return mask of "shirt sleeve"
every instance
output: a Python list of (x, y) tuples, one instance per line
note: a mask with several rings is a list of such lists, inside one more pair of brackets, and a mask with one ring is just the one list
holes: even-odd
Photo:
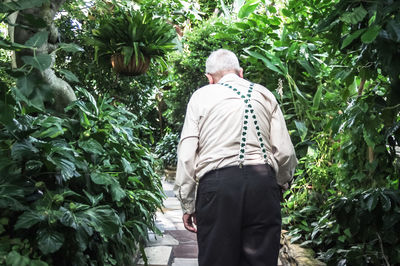
[(193, 98), (193, 96), (188, 105), (180, 141), (178, 147), (178, 157), (177, 170), (175, 182), (174, 191), (182, 206), (183, 213), (193, 214), (195, 211), (196, 184), (195, 173), (196, 155), (198, 146), (199, 132), (198, 125), (199, 117), (195, 109)]
[(270, 136), (272, 152), (274, 157), (278, 164), (279, 170), (277, 174), (277, 181), (280, 186), (292, 180), (297, 162), (294, 148), (290, 138), (282, 112), (278, 104), (277, 104), (272, 114), (271, 125), (271, 132)]

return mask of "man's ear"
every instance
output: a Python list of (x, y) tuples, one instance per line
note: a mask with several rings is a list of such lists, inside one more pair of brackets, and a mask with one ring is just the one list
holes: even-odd
[(239, 77), (242, 78), (243, 78), (243, 68), (240, 68), (239, 71)]
[(210, 74), (206, 74), (207, 79), (208, 77), (209, 84), (214, 84), (214, 79), (212, 75)]

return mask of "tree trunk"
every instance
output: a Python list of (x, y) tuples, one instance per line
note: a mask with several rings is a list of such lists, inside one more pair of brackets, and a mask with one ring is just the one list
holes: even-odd
[[(27, 9), (20, 11), (16, 14), (14, 13), (9, 19), (11, 22), (16, 21), (17, 26), (13, 27), (10, 27), (9, 31), (11, 40), (17, 43), (23, 44), (39, 31), (25, 28), (18, 25), (27, 25), (24, 16), (27, 15), (33, 16), (41, 19), (45, 21), (47, 25), (46, 29), (49, 33), (49, 38), (43, 45), (36, 50), (36, 55), (43, 54), (50, 54), (57, 48), (56, 44), (59, 36), (58, 31), (54, 23), (55, 16), (66, 0), (51, 0), (50, 2), (40, 7)], [(44, 83), (48, 85), (52, 92), (54, 100), (53, 108), (60, 113), (64, 112), (64, 108), (70, 103), (77, 99), (72, 88), (68, 83), (57, 76), (52, 68), (55, 62), (55, 54), (52, 54), (52, 63), (50, 67), (44, 71), (34, 70), (37, 71), (38, 76), (42, 77)], [(15, 57), (13, 60), (13, 66), (18, 67), (22, 66), (21, 57), (25, 55), (32, 55), (32, 51), (27, 49), (15, 53)]]

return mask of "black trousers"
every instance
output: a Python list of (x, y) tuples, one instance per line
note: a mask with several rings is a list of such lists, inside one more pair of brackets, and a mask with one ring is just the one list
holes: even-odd
[(198, 258), (200, 266), (276, 266), (280, 245), (281, 220), (280, 205), (280, 191), (276, 182), (274, 170), (269, 165), (250, 165), (240, 168), (236, 166), (223, 168), (211, 171), (201, 178), (198, 189), (196, 202), (197, 234), (199, 253)]

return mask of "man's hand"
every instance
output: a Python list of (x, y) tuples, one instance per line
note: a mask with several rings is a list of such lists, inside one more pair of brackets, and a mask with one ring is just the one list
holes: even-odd
[(189, 214), (185, 213), (182, 218), (183, 220), (184, 226), (187, 230), (191, 232), (196, 233), (197, 231), (196, 224), (197, 226), (196, 215), (194, 214)]

